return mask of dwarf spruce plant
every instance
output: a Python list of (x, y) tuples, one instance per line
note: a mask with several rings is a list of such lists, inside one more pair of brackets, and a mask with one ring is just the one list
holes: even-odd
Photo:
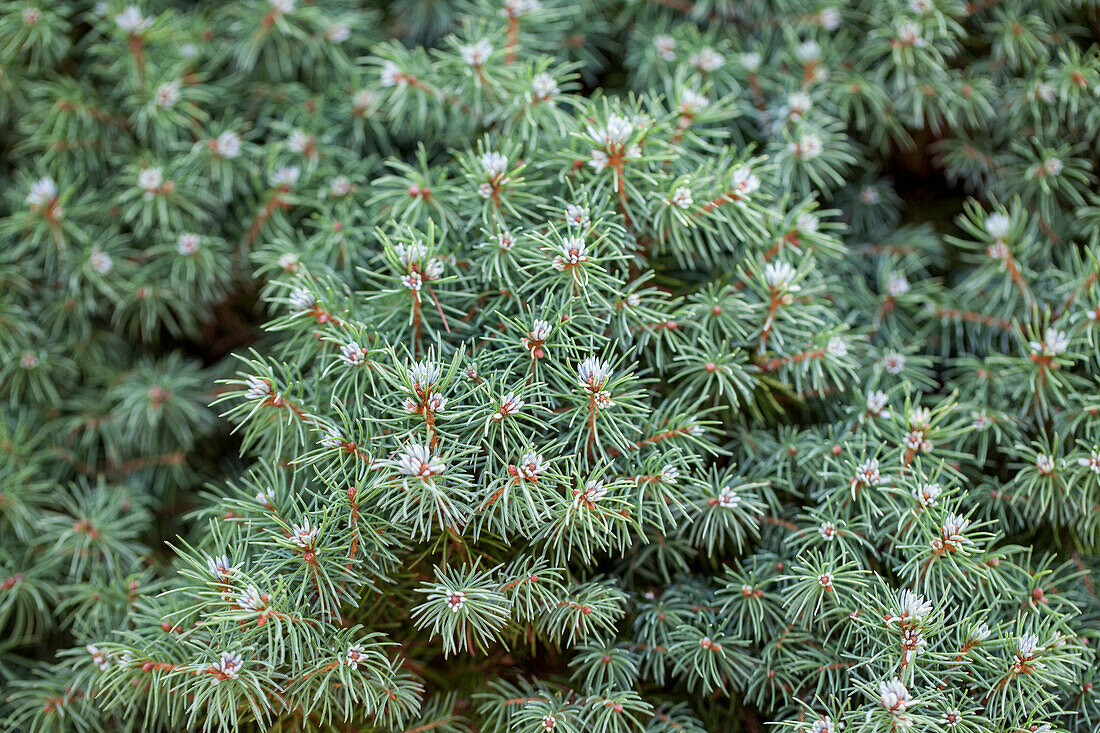
[(1096, 194), (1100, 127), (1100, 5), (1094, 0), (465, 0), (3, 1), (0, 5), (0, 404), (0, 726), (19, 731), (401, 731), (405, 733), (760, 733), (1087, 733), (1100, 728), (1100, 608), (1095, 589), (1100, 541), (1100, 195)]

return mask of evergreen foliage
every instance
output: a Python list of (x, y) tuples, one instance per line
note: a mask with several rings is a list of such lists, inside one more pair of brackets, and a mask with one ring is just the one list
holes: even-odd
[(1100, 608), (1095, 587), (1100, 541), (1100, 193), (1100, 4), (1093, 0), (459, 0), (297, 0), (46, 2), (0, 2), (0, 208), (0, 721), (14, 731), (203, 730), (670, 733), (705, 731), (1087, 733), (1100, 728)]

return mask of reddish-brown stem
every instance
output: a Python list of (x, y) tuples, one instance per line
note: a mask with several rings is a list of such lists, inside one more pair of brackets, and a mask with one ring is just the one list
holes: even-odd
[(782, 304), (782, 299), (778, 294), (773, 292), (770, 301), (764, 324), (762, 330), (757, 351), (758, 355), (763, 356), (766, 352), (767, 342), (769, 338), (779, 306)]
[(589, 432), (587, 444), (587, 451), (591, 454), (596, 438), (596, 414), (597, 408), (595, 402), (595, 393), (590, 392), (589, 397), (589, 405), (588, 430)]
[(423, 724), (405, 731), (402, 733), (423, 733), (447, 724), (453, 720), (453, 717), (449, 716), (438, 720)]
[(800, 363), (804, 361), (823, 358), (826, 352), (825, 349), (816, 349), (785, 357), (779, 357), (773, 358), (759, 364), (758, 367), (761, 371), (766, 373), (773, 372), (786, 365)]
[(484, 511), (493, 505), (503, 494), (506, 491), (508, 484), (504, 484), (492, 494), (481, 507), (479, 511)]
[(508, 590), (529, 582), (538, 582), (539, 579), (537, 575), (533, 575), (520, 579), (507, 583), (500, 588), (499, 591)]
[(729, 203), (740, 201), (742, 197), (734, 191), (726, 191), (705, 204), (696, 215), (700, 216)]
[(644, 324), (638, 324), (631, 326), (630, 330), (633, 332), (648, 331), (675, 330), (679, 325), (677, 321), (670, 320), (656, 323)]
[(1087, 292), (1090, 287), (1098, 281), (1098, 273), (1092, 272), (1078, 288), (1077, 288), (1069, 295), (1056, 316), (1051, 320), (1056, 320), (1063, 314), (1068, 311), (1078, 297)]
[(749, 85), (754, 101), (756, 108), (761, 111), (765, 111), (767, 107), (766, 99), (759, 80), (759, 76), (755, 73), (749, 74)]
[(261, 230), (266, 223), (277, 210), (289, 208), (289, 204), (280, 198), (280, 193), (286, 193), (289, 189), (285, 186), (281, 186), (272, 194), (261, 211), (256, 216), (250, 226), (244, 238), (244, 244), (249, 247), (254, 243)]
[(651, 2), (682, 13), (690, 13), (694, 8), (694, 3), (689, 0), (649, 0)]
[(451, 333), (448, 322), (437, 297), (431, 287), (427, 285), (427, 289), (432, 298), (443, 323), (445, 329), (447, 333)]
[(523, 697), (521, 698), (511, 698), (504, 700), (501, 704), (506, 706), (519, 705), (525, 704), (529, 702), (546, 702), (547, 698), (533, 697)]
[(670, 140), (670, 143), (674, 145), (681, 141), (693, 122), (694, 115), (686, 112), (680, 115), (674, 135)]
[(967, 4), (965, 9), (968, 15), (972, 15), (996, 5), (1001, 1), (999, 0), (973, 0)]
[(632, 228), (632, 221), (627, 208), (627, 197), (623, 175), (623, 163), (620, 155), (613, 155), (607, 163), (614, 168), (616, 181), (615, 186), (618, 203), (621, 212), (624, 218), (624, 223), (628, 228)]
[(1010, 254), (1006, 254), (1004, 260), (1008, 272), (1013, 283), (1021, 293), (1030, 309), (1035, 307), (1035, 302), (1027, 283), (1016, 261)]
[(787, 520), (781, 518), (768, 515), (766, 515), (759, 518), (759, 521), (763, 524), (768, 524), (781, 527), (790, 531), (797, 531), (798, 529), (797, 525)]
[(144, 38), (138, 34), (132, 34), (129, 38), (129, 48), (134, 60), (139, 82), (144, 85), (145, 71), (144, 46)]
[(404, 81), (411, 87), (440, 98), (450, 104), (457, 106), (464, 112), (471, 113), (471, 108), (457, 97), (448, 93), (442, 93), (422, 82), (414, 76), (402, 74), (398, 76), (398, 81)]
[(516, 60), (519, 37), (519, 18), (514, 15), (509, 15), (508, 19), (506, 49), (506, 64), (513, 64)]
[(784, 245), (789, 244), (797, 248), (799, 245), (798, 230), (793, 230), (788, 232), (778, 239), (774, 245), (765, 252), (764, 257), (765, 262), (769, 262), (773, 258), (781, 252)]
[(349, 520), (349, 524), (353, 534), (352, 542), (349, 548), (348, 562), (348, 569), (350, 569), (352, 561), (354, 561), (358, 551), (360, 536), (358, 525), (359, 517), (359, 508), (357, 500), (354, 496), (350, 499), (351, 507), (351, 511)]
[(262, 404), (269, 406), (287, 410), (293, 414), (303, 422), (311, 422), (312, 418), (308, 413), (279, 395), (272, 395), (265, 399)]
[(974, 312), (938, 307), (935, 312), (936, 317), (952, 320), (959, 320), (1008, 331), (1014, 330), (1014, 324), (1010, 321)]

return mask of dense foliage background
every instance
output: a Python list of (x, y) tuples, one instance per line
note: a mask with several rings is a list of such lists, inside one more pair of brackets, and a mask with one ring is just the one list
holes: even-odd
[(626, 732), (759, 731), (772, 721), (791, 731), (1097, 731), (1100, 610), (1094, 584), (1100, 535), (1100, 341), (1100, 197), (1096, 192), (1100, 122), (1100, 5), (1092, 0), (594, 0), (108, 2), (0, 2), (0, 679), (0, 725), (16, 730), (296, 730)]

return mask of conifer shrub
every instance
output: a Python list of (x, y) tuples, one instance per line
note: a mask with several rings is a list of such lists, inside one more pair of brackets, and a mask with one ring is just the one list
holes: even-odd
[(0, 721), (13, 731), (402, 731), (406, 733), (680, 733), (777, 730), (792, 733), (1089, 733), (1100, 728), (1097, 575), (1100, 534), (1100, 195), (1096, 194), (1100, 124), (1100, 5), (1094, 0), (461, 0), (293, 0), (56, 2), (0, 2), (0, 177)]

